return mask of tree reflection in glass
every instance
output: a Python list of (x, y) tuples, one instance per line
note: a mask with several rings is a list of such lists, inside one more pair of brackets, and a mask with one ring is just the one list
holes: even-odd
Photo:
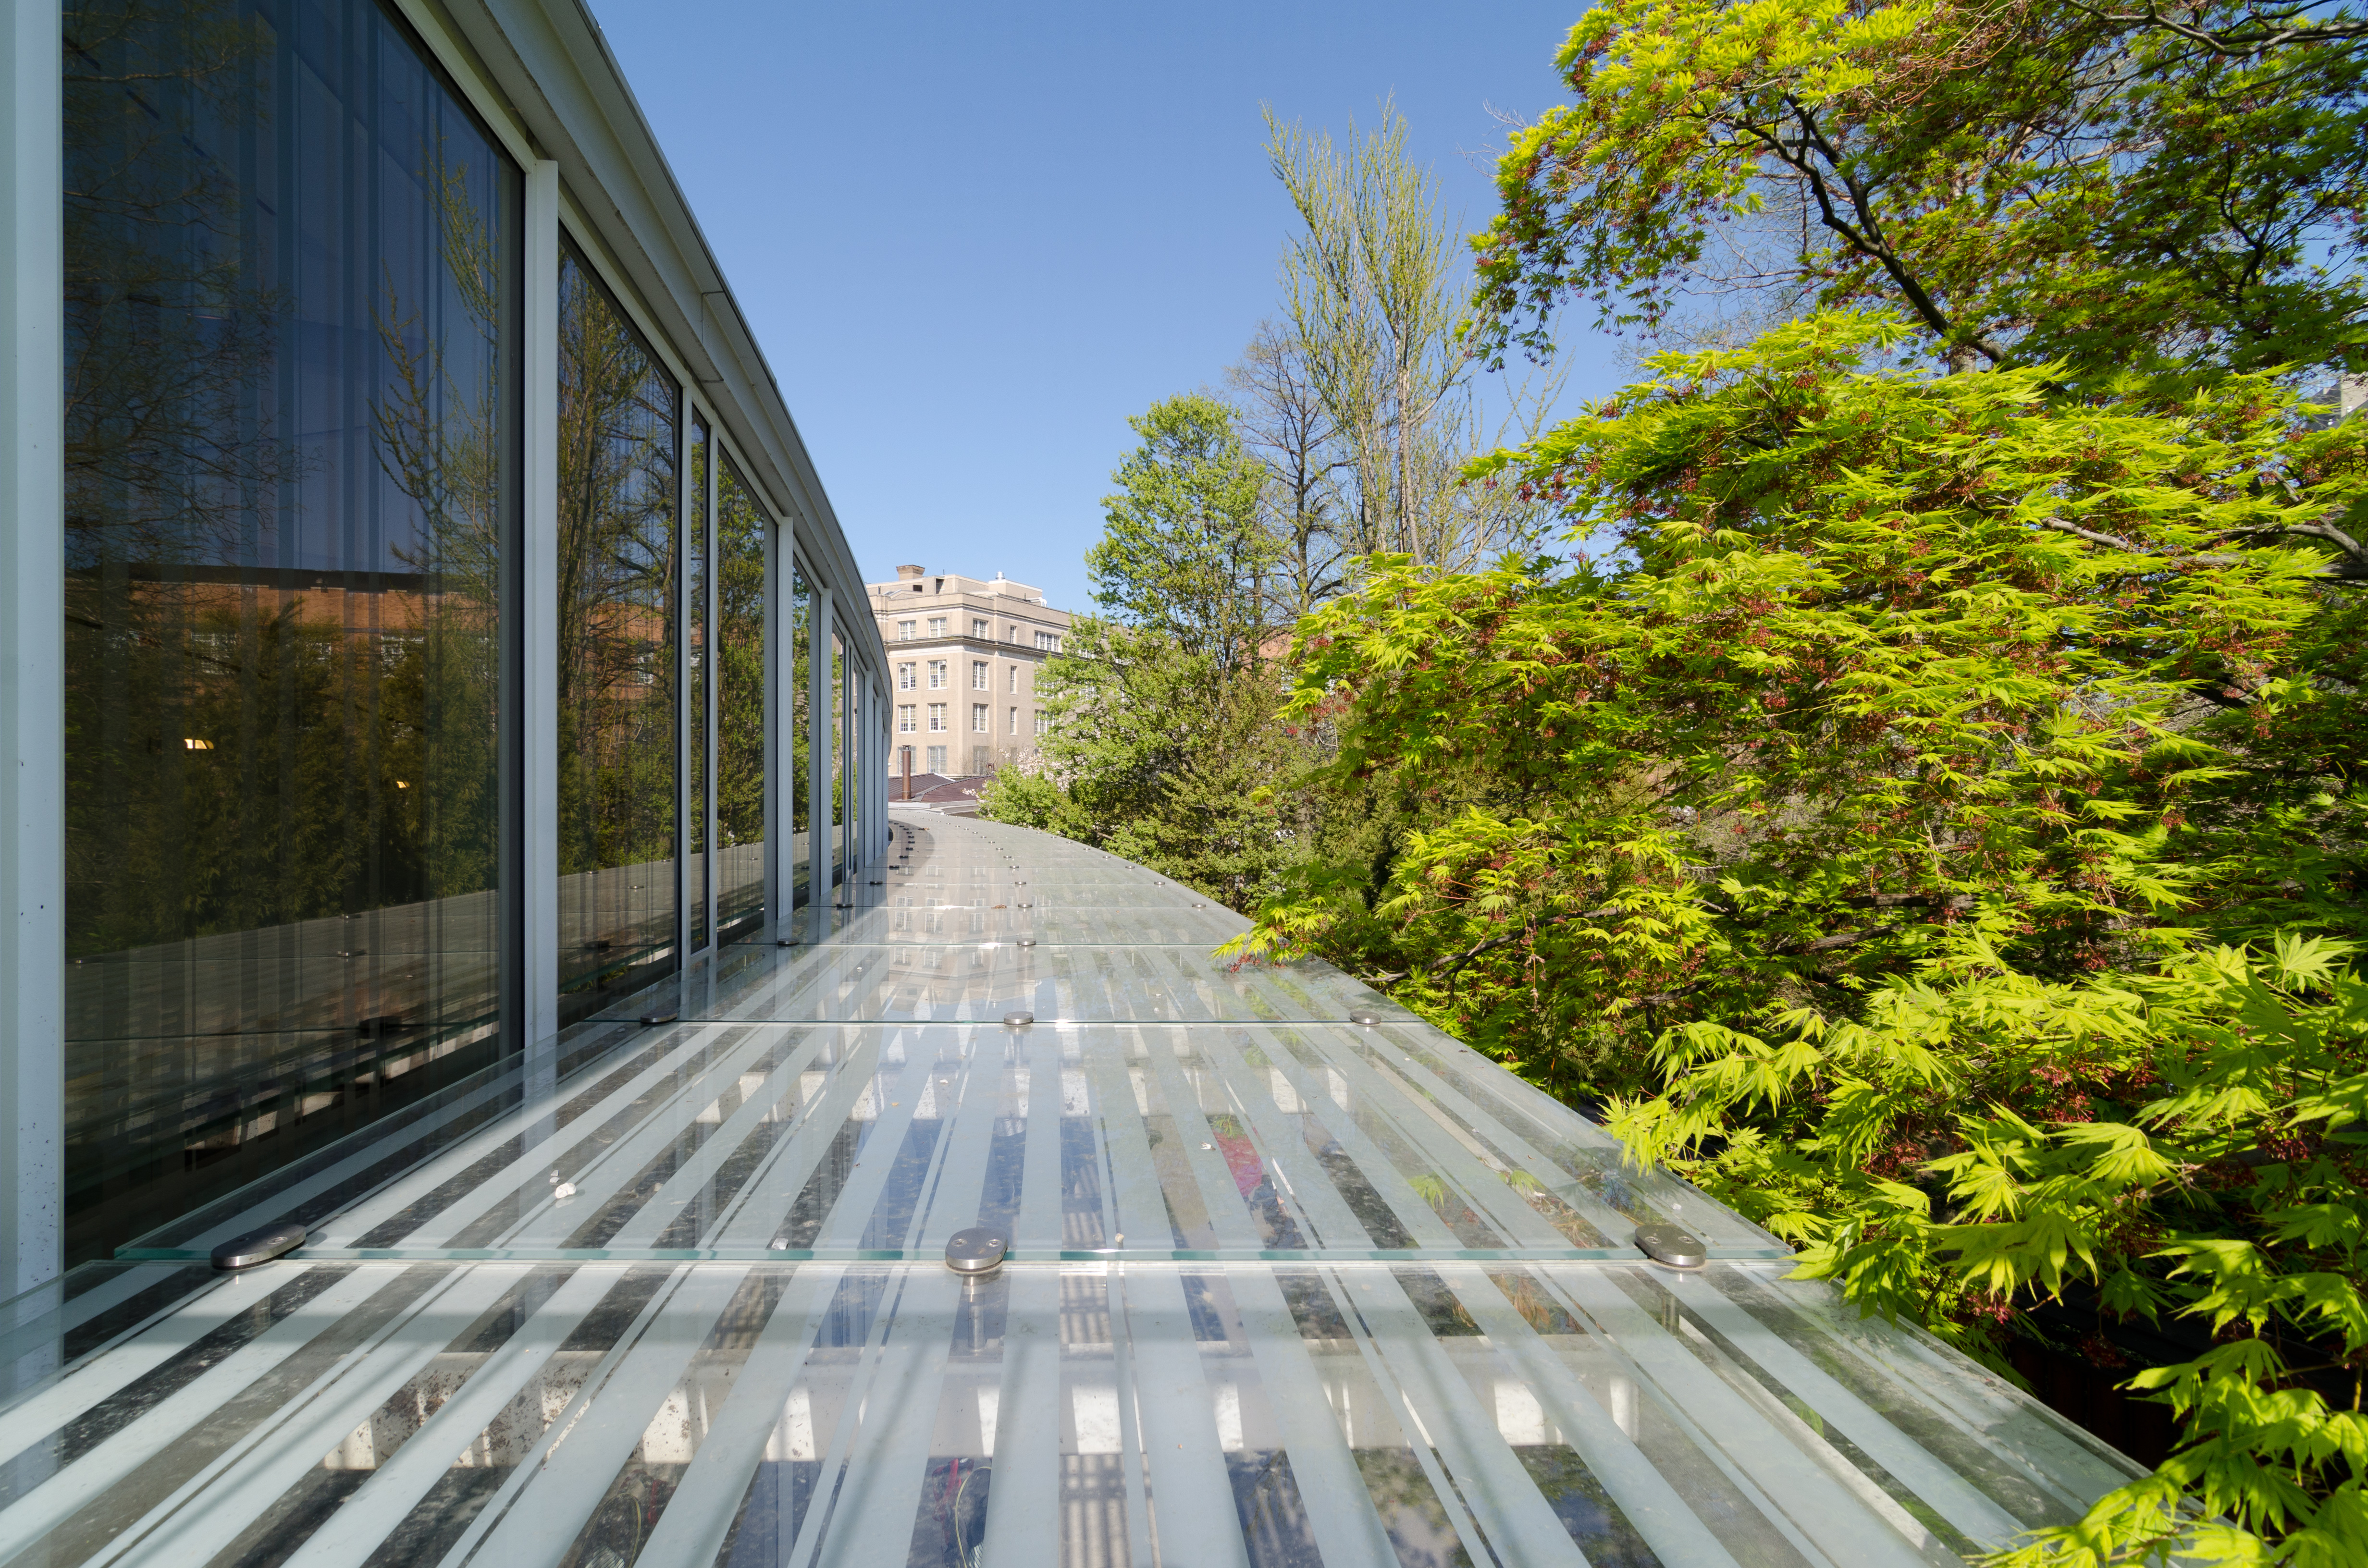
[(693, 415), (689, 428), (690, 475), (686, 507), (688, 525), (685, 556), (685, 741), (683, 756), (685, 791), (683, 894), (687, 903), (688, 951), (698, 952), (708, 947), (712, 877), (707, 842), (712, 641), (709, 625), (712, 540), (710, 512), (710, 430), (703, 416)]
[(766, 585), (768, 537), (772, 528), (728, 457), (719, 464), (716, 519), (716, 599), (717, 715), (715, 760), (718, 939), (729, 939), (762, 911), (764, 895), (766, 697)]
[(814, 897), (814, 838), (811, 817), (812, 768), (813, 596), (801, 566), (792, 561), (789, 574), (791, 585), (789, 606), (791, 668), (784, 718), (789, 726), (791, 748), (791, 777), (790, 780), (791, 860), (790, 902), (792, 907), (805, 906)]
[(563, 255), (560, 280), (557, 789), (562, 1020), (576, 1019), (676, 964), (677, 752), (676, 698), (681, 414), (679, 389), (572, 247)]
[(63, 10), (66, 199), (67, 1259), (105, 1251), (435, 1087), (488, 1058), (498, 1030), (499, 708), (504, 544), (515, 525), (515, 335), (519, 177), (396, 18), (369, 0), (326, 0), (301, 8), (265, 0), (94, 0)]

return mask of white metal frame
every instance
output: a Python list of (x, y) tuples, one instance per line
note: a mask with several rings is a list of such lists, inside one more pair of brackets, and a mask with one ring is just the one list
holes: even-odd
[(0, 949), (0, 1295), (13, 1295), (55, 1278), (63, 1256), (63, 309), (61, 14), (57, 0), (0, 0), (6, 62), (0, 66), (0, 207), (6, 216), (0, 244), (7, 301), (0, 315), (0, 562), (6, 625), (0, 631), (0, 878), (14, 907)]

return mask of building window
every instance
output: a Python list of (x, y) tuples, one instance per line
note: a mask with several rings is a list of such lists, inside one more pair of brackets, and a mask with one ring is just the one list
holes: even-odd
[(973, 733), (991, 733), (989, 705), (984, 703), (973, 704)]
[(1049, 727), (1048, 722), (1049, 716), (1044, 710), (1038, 710), (1034, 717), (1034, 724), (1035, 733), (1039, 736), (1045, 734)]
[(1014, 706), (1009, 709), (1008, 726), (1008, 733), (1016, 736), (1020, 733), (1019, 708)]
[(1053, 652), (1059, 652), (1060, 640), (1057, 634), (1044, 631), (1037, 631), (1034, 635), (1034, 644), (1037, 649)]
[(902, 704), (897, 707), (898, 724), (898, 733), (917, 733), (917, 706), (911, 704)]
[(948, 730), (948, 703), (933, 703), (928, 705), (928, 730), (932, 733), (942, 733)]
[(927, 772), (943, 775), (946, 769), (947, 747), (942, 745), (927, 747)]
[(974, 661), (973, 665), (973, 688), (976, 690), (991, 690), (989, 664), (982, 661)]
[(991, 635), (991, 622), (984, 619), (974, 619), (972, 623), (972, 636), (980, 639), (988, 639)]
[(932, 638), (939, 638), (947, 635), (948, 617), (933, 617), (928, 619), (928, 635)]
[(916, 620), (907, 619), (898, 620), (898, 640), (908, 641), (915, 639), (916, 630)]
[(937, 660), (928, 662), (928, 688), (933, 689), (943, 689), (948, 686), (949, 661)]
[(1017, 664), (1008, 666), (1008, 691), (1015, 695), (1019, 689), (1019, 667)]
[(916, 665), (912, 662), (901, 662), (896, 666), (898, 689), (909, 691), (916, 688)]
[[(342, 0), (288, 6), (69, 6), (62, 155), (64, 290), (64, 452), (43, 451), (67, 503), (40, 524), (62, 548), (64, 676), (49, 676), (65, 756), (46, 758), (63, 807), (43, 835), (65, 864), (63, 1009), (63, 1053), (42, 1062), (64, 1114), (35, 1135), (63, 1150), (63, 1185), (37, 1199), (71, 1269), (322, 1144), (517, 1050), (506, 1029), (486, 914), (520, 896), (499, 852), (507, 742), (518, 730), (501, 653), (517, 629), (508, 584), (517, 525), (521, 175), (388, 6)], [(633, 680), (637, 664), (676, 669), (676, 390), (618, 313), (609, 316), (605, 384), (620, 389), (586, 446), (607, 483), (568, 533), (623, 556), (591, 592), (561, 587), (601, 631), (556, 652), (583, 679), (556, 733), (574, 741), (562, 767), (673, 743), (676, 698)], [(556, 841), (570, 872), (613, 842), (672, 858), (673, 790), (659, 802), (575, 804)], [(570, 266), (556, 325), (606, 311)], [(337, 930), (340, 961), (296, 960), (319, 930)], [(636, 912), (618, 915), (620, 964), (642, 953)], [(10, 58), (21, 90), (50, 62)]]
[(1019, 640), (1020, 628), (1016, 624), (1011, 624), (1007, 627), (1007, 641), (1017, 644)]

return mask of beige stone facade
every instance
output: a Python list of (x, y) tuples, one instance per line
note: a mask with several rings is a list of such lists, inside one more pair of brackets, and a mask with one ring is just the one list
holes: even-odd
[(905, 565), (895, 582), (866, 585), (887, 649), (893, 710), (890, 769), (892, 799), (905, 770), (959, 777), (1034, 763), (1047, 718), (1036, 703), (1036, 680), (1042, 665), (1062, 648), (1070, 631), (1071, 615), (1045, 606), (1041, 590), (1003, 577), (978, 579)]

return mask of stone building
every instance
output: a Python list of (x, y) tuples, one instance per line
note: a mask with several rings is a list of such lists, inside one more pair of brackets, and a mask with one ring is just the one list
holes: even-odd
[(920, 565), (899, 565), (897, 581), (867, 585), (890, 666), (893, 716), (890, 776), (928, 773), (947, 776), (983, 775), (1000, 766), (1031, 764), (1049, 720), (1035, 699), (1038, 672), (1061, 649), (1070, 631), (1071, 614), (1047, 607), (1041, 590), (997, 574), (993, 580), (925, 572)]

